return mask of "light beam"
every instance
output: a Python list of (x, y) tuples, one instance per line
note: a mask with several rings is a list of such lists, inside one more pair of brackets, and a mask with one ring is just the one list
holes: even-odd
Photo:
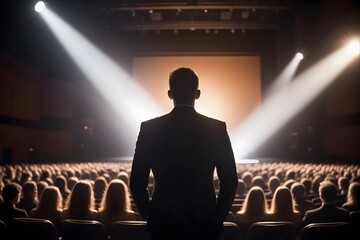
[(301, 53), (297, 53), (293, 58), (288, 64), (274, 81), (274, 82), (267, 92), (266, 95), (267, 97), (272, 95), (280, 89), (289, 83), (293, 78), (298, 67), (300, 63), (303, 58), (303, 56)]
[(245, 158), (259, 147), (266, 141), (292, 118), (304, 108), (332, 83), (351, 62), (359, 54), (354, 51), (355, 44), (352, 42), (331, 54), (294, 78), (292, 82), (280, 89), (272, 95), (258, 108), (237, 128), (232, 136), (233, 147), (236, 158)]
[(133, 79), (120, 67), (113, 61), (82, 35), (59, 17), (49, 9), (45, 8), (40, 15), (61, 44), (67, 53), (87, 78), (114, 109), (121, 119), (127, 120), (128, 127), (128, 131), (124, 137), (125, 142), (133, 141), (132, 146), (135, 146), (135, 142), (140, 126), (140, 122), (157, 116), (164, 113), (158, 105), (138, 83)]

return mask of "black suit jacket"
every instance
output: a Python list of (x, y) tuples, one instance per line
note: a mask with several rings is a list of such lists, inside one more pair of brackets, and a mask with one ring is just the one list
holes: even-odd
[(13, 204), (9, 203), (4, 203), (0, 205), (0, 220), (4, 221), (6, 224), (10, 224), (13, 219), (19, 217), (28, 217), (28, 215), (26, 211), (22, 209), (16, 208)]
[[(148, 219), (148, 228), (150, 232), (157, 229), (177, 229), (193, 231), (204, 229), (218, 233), (222, 230), (224, 220), (231, 206), (236, 193), (237, 181), (237, 175), (233, 152), (225, 123), (199, 114), (193, 108), (184, 106), (174, 108), (169, 114), (142, 123), (136, 146), (132, 167), (130, 186), (134, 200), (141, 214)], [(151, 198), (147, 189), (150, 170), (152, 170), (155, 181), (155, 188)], [(213, 177), (215, 168), (219, 179), (221, 188), (217, 197), (214, 190)]]
[(304, 216), (302, 220), (299, 225), (299, 230), (300, 230), (305, 226), (308, 224), (314, 223), (329, 222), (350, 222), (350, 218), (349, 211), (346, 210), (342, 208), (337, 207), (335, 204), (325, 204), (317, 208), (306, 211)]

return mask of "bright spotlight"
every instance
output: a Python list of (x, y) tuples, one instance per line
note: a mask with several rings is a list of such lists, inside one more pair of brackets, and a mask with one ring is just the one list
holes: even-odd
[(42, 12), (45, 8), (46, 7), (44, 2), (42, 1), (40, 1), (36, 3), (35, 7), (35, 11), (38, 12)]
[(295, 56), (299, 59), (301, 60), (305, 57), (304, 56), (302, 53), (298, 52), (298, 54), (297, 52)]
[(354, 39), (352, 40), (351, 40), (348, 46), (349, 50), (349, 51), (351, 54), (352, 55), (359, 56), (360, 54), (360, 40), (358, 39)]

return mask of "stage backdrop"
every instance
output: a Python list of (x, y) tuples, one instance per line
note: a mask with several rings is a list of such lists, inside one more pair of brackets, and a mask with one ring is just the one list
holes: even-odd
[(195, 103), (195, 107), (198, 112), (205, 115), (222, 120), (226, 122), (230, 133), (245, 117), (261, 103), (261, 87), (260, 64), (260, 56), (255, 56), (226, 55), (222, 56), (138, 56), (133, 58), (133, 76), (151, 95), (160, 105), (164, 110), (164, 114), (172, 110), (172, 102), (167, 95), (169, 73), (180, 67), (188, 67), (194, 70), (199, 77), (201, 94), (200, 98)]

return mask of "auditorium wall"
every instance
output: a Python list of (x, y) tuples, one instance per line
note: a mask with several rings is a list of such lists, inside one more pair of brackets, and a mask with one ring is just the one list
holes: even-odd
[(73, 147), (75, 136), (71, 122), (74, 118), (74, 101), (71, 84), (52, 80), (47, 78), (27, 64), (7, 54), (0, 54), (0, 103), (0, 162), (7, 163), (45, 161), (49, 161), (69, 156)]

